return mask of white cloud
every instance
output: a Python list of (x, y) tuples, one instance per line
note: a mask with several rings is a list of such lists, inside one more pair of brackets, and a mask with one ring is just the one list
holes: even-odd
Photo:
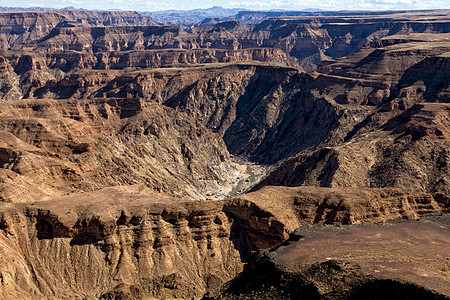
[(419, 1), (409, 0), (375, 0), (376, 3), (380, 3), (393, 4), (407, 4), (411, 5), (416, 2), (418, 2)]
[(156, 2), (148, 1), (144, 3), (146, 4), (145, 5), (150, 8), (165, 9), (172, 8), (176, 8), (181, 6), (177, 5), (176, 5), (172, 3), (166, 2)]

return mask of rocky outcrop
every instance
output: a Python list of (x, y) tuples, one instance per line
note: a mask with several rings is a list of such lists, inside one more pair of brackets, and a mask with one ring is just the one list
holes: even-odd
[[(132, 50), (157, 49), (187, 49), (206, 48), (235, 50), (260, 47), (280, 49), (291, 56), (299, 59), (301, 66), (307, 70), (314, 70), (322, 61), (345, 56), (351, 54), (367, 43), (387, 36), (406, 33), (401, 25), (406, 23), (394, 22), (390, 23), (380, 22), (358, 25), (345, 23), (341, 24), (328, 24), (326, 19), (322, 25), (320, 20), (314, 25), (293, 21), (286, 21), (274, 20), (276, 25), (268, 24), (260, 24), (252, 29), (241, 26), (231, 26), (227, 23), (219, 23), (210, 28), (195, 29), (191, 32), (186, 32), (175, 26), (127, 27), (111, 27), (107, 28), (83, 27), (63, 27), (55, 28), (49, 35), (28, 48), (20, 48), (49, 52), (65, 50), (73, 50), (86, 52)], [(410, 28), (407, 33), (419, 33), (426, 31), (446, 34), (447, 30), (443, 22), (434, 24), (433, 30), (407, 23)]]
[[(100, 57), (73, 52), (50, 55), (44, 59), (29, 55), (18, 56), (5, 51), (4, 68), (4, 98), (11, 99), (23, 97), (67, 99), (100, 98), (141, 98), (146, 101), (156, 101), (191, 116), (222, 137), (231, 154), (244, 156), (258, 163), (272, 164), (294, 156), (281, 165), (263, 184), (292, 185), (380, 187), (387, 186), (413, 188), (418, 191), (448, 193), (446, 169), (446, 105), (448, 93), (446, 51), (450, 48), (442, 35), (416, 34), (384, 39), (368, 45), (349, 57), (324, 65), (316, 73), (305, 74), (297, 69), (271, 65), (290, 61), (280, 50), (258, 49), (233, 51), (229, 50), (146, 51), (110, 53), (102, 52)], [(148, 63), (180, 65), (207, 61), (206, 53), (212, 55), (207, 59), (236, 60), (260, 60), (266, 63), (218, 63), (166, 69), (144, 69)], [(410, 125), (399, 125), (395, 130), (391, 127), (400, 122), (409, 122), (407, 118), (394, 119), (401, 114), (415, 114), (419, 112)], [(97, 70), (80, 68), (123, 68), (127, 65), (144, 68), (135, 70)], [(439, 103), (426, 105), (413, 108), (415, 104), (425, 101)], [(426, 144), (431, 142), (434, 155), (429, 156)], [(383, 167), (386, 163), (399, 167), (389, 170)], [(399, 162), (392, 164), (386, 160), (387, 155)], [(395, 144), (401, 138), (405, 144)], [(421, 159), (426, 163), (418, 164)]]
[(287, 187), (267, 186), (259, 190), (239, 196), (233, 200), (237, 203), (241, 201), (248, 201), (271, 213), (279, 221), (286, 227), (286, 235), (301, 226), (305, 226), (331, 224), (335, 225), (342, 224), (353, 224), (383, 222), (399, 219), (415, 219), (424, 214), (436, 212), (449, 213), (449, 197), (441, 193), (432, 194), (408, 192), (404, 189), (398, 189), (386, 188), (382, 189), (372, 188), (328, 188), (306, 187)]
[(226, 188), (236, 172), (230, 165), (228, 151), (219, 136), (211, 132), (197, 121), (192, 120), (185, 114), (155, 103), (147, 103), (137, 99), (98, 99), (86, 101), (25, 100), (2, 103), (0, 116), (1, 152), (1, 197), (3, 201), (34, 201), (73, 192), (94, 190), (109, 186), (143, 183), (152, 188), (169, 194), (199, 199), (227, 194)]
[(450, 190), (449, 165), (450, 160), (449, 151), (448, 132), (450, 116), (448, 104), (437, 104), (425, 103), (416, 105), (399, 116), (389, 121), (378, 131), (356, 135), (345, 144), (334, 147), (323, 148), (311, 153), (304, 153), (288, 159), (282, 163), (260, 184), (297, 186), (301, 185), (335, 187), (403, 187), (416, 191), (439, 192), (449, 194)]
[[(41, 55), (36, 55), (32, 53), (28, 53), (9, 51), (0, 52), (1, 67), (3, 71), (0, 80), (0, 96), (2, 100), (10, 100), (34, 97), (42, 97), (42, 91), (34, 92), (39, 88), (46, 90), (55, 86), (62, 86), (61, 92), (66, 96), (67, 92), (62, 90), (69, 87), (74, 77), (86, 77), (85, 81), (92, 80), (83, 69), (106, 70), (135, 70), (159, 68), (187, 67), (192, 66), (210, 65), (216, 67), (221, 64), (240, 63), (259, 63), (268, 65), (292, 67), (301, 70), (295, 60), (279, 49), (263, 48), (255, 48), (235, 51), (210, 49), (198, 50), (153, 50), (110, 52), (100, 52), (96, 54), (71, 51)], [(90, 85), (94, 88), (101, 89), (103, 85), (112, 81), (125, 72), (101, 72), (95, 75), (103, 79), (91, 81)], [(73, 88), (79, 88), (79, 82)], [(131, 83), (136, 86), (140, 83)]]
[(22, 45), (30, 42), (34, 42), (44, 37), (57, 27), (62, 25), (69, 26), (73, 26), (72, 24), (79, 26), (120, 26), (143, 25), (154, 25), (156, 24), (151, 18), (143, 16), (135, 12), (97, 12), (76, 10), (78, 11), (63, 10), (65, 11), (60, 11), (12, 12), (4, 12), (0, 13), (0, 23), (1, 27), (0, 34), (0, 49), (8, 49), (12, 47)]
[(153, 50), (110, 52), (101, 52), (94, 54), (71, 51), (66, 51), (48, 54), (43, 56), (31, 53), (17, 53), (9, 51), (3, 51), (2, 55), (4, 62), (10, 64), (16, 73), (22, 75), (28, 71), (38, 69), (43, 70), (48, 69), (61, 71), (66, 73), (76, 71), (80, 69), (100, 69), (104, 70), (111, 69), (134, 69), (180, 67), (184, 67), (192, 65), (238, 62), (263, 62), (291, 67), (295, 67), (301, 69), (293, 58), (278, 49), (268, 48), (255, 48), (235, 51), (230, 50), (210, 49), (176, 50)]
[(231, 219), (221, 210), (221, 202), (188, 202), (159, 195), (146, 195), (135, 189), (130, 195), (119, 189), (108, 189), (98, 193), (81, 195), (30, 206), (2, 206), (0, 226), (3, 233), (0, 239), (1, 257), (1, 294), (4, 299), (23, 298), (35, 299), (50, 298), (107, 298), (128, 297), (134, 299), (146, 297), (163, 298), (167, 297), (188, 298), (201, 296), (206, 289), (214, 288), (224, 281), (230, 279), (242, 270), (243, 262), (230, 236), (234, 230)]
[[(356, 51), (367, 43), (379, 40), (383, 37), (419, 33), (448, 33), (448, 16), (439, 12), (430, 12), (422, 15), (406, 14), (397, 14), (386, 18), (383, 14), (369, 18), (365, 16), (356, 16), (351, 13), (347, 17), (342, 15), (338, 17), (326, 16), (291, 18), (275, 18), (254, 26), (248, 26), (232, 20), (208, 26), (195, 27), (186, 31), (176, 26), (147, 26), (154, 25), (152, 20), (138, 14), (129, 12), (110, 12), (60, 11), (44, 13), (39, 12), (4, 14), (5, 31), (3, 40), (3, 49), (10, 49), (49, 53), (69, 50), (92, 53), (103, 51), (136, 51), (154, 49), (210, 49), (239, 50), (253, 48), (276, 48), (299, 60), (301, 66), (308, 71), (313, 70), (323, 61), (346, 56)], [(8, 16), (29, 20), (17, 22), (25, 24), (21, 30), (12, 29)], [(41, 22), (42, 17), (43, 29), (38, 31), (27, 25), (34, 20)]]
[[(196, 298), (214, 290), (248, 266), (250, 285), (274, 298), (308, 295), (319, 298), (362, 297), (378, 286), (398, 288), (405, 295), (441, 296), (418, 285), (443, 293), (445, 269), (416, 267), (433, 261), (426, 258), (411, 268), (398, 269), (411, 277), (397, 276), (394, 266), (381, 264), (392, 281), (377, 278), (369, 255), (341, 261), (344, 251), (325, 264), (323, 259), (307, 260), (308, 255), (345, 248), (330, 248), (330, 238), (307, 248), (298, 231), (290, 236), (300, 244), (287, 242), (265, 253), (290, 254), (278, 262), (294, 269), (282, 273), (276, 262), (252, 275), (253, 253), (282, 243), (297, 227), (306, 227), (383, 222), (399, 219), (417, 219), (429, 213), (449, 213), (449, 145), (448, 20), (447, 13), (421, 12), (415, 21), (403, 14), (385, 16), (375, 13), (370, 18), (354, 15), (318, 16), (312, 20), (300, 17), (270, 20), (251, 27), (232, 20), (184, 30), (175, 26), (155, 26), (150, 19), (131, 13), (50, 12), (1, 15), (3, 41), (0, 62), (0, 253), (0, 294), (6, 298)], [(384, 235), (379, 245), (393, 239), (402, 250), (400, 261), (410, 259), (409, 242), (425, 250), (421, 240), (410, 237), (411, 227), (391, 230), (387, 227), (355, 226), (330, 230), (359, 249), (372, 246), (372, 230)], [(257, 186), (257, 191), (221, 201), (192, 201), (224, 198), (252, 185), (257, 177), (245, 160), (262, 165), (258, 170), (272, 169), (270, 175)], [(435, 243), (445, 245), (446, 235), (427, 226), (416, 228), (421, 238), (436, 237)], [(349, 55), (323, 64), (316, 72), (304, 73), (295, 60), (311, 70), (324, 60)], [(344, 261), (357, 264), (369, 262), (364, 272), (347, 267)], [(230, 284), (219, 290), (223, 297), (234, 297)], [(243, 297), (256, 297), (252, 291), (236, 288)], [(268, 185), (298, 185), (302, 187), (273, 187)], [(420, 280), (422, 272), (434, 280)], [(399, 280), (413, 282), (413, 290)], [(275, 285), (269, 292), (262, 284)], [(239, 157), (232, 163), (230, 153)]]
[[(400, 36), (393, 40), (384, 39), (380, 41), (386, 47), (375, 49), (365, 48), (346, 58), (322, 67), (318, 75), (310, 86), (310, 92), (314, 97), (316, 103), (321, 99), (336, 110), (335, 118), (337, 125), (327, 132), (328, 138), (310, 148), (306, 149), (277, 166), (273, 172), (261, 185), (306, 185), (336, 187), (381, 187), (396, 186), (410, 188), (417, 191), (439, 192), (448, 193), (448, 125), (448, 79), (447, 62), (446, 43), (437, 38), (436, 47), (429, 47), (432, 43), (430, 36), (414, 35), (405, 40)], [(321, 123), (317, 122), (316, 128), (321, 128)], [(322, 117), (323, 121), (331, 117)], [(314, 129), (306, 131), (312, 133)]]
[(412, 194), (400, 189), (370, 189), (360, 190), (304, 188), (286, 188), (272, 187), (237, 198), (219, 201), (192, 201), (168, 197), (155, 192), (141, 185), (108, 188), (91, 193), (80, 193), (47, 201), (28, 203), (0, 203), (0, 266), (0, 290), (4, 299), (23, 298), (35, 299), (50, 298), (111, 298), (126, 297), (134, 299), (171, 297), (178, 298), (200, 297), (206, 292), (211, 292), (241, 272), (254, 251), (274, 247), (289, 237), (289, 233), (299, 225), (326, 224), (350, 224), (385, 221), (402, 218), (413, 219), (430, 212), (444, 212), (449, 210), (449, 199), (442, 195)]

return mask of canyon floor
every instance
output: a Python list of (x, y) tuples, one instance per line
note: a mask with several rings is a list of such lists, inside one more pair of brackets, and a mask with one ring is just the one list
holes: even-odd
[(450, 299), (450, 270), (450, 10), (415, 11), (302, 13), (271, 17), (269, 13), (242, 12), (222, 20), (212, 19), (189, 25), (163, 25), (137, 12), (52, 11), (0, 12), (0, 299)]

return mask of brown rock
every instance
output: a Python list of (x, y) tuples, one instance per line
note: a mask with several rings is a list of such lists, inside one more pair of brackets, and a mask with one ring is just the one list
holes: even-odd
[[(190, 198), (203, 199), (207, 193), (218, 196), (228, 192), (221, 190), (221, 186), (226, 186), (234, 171), (230, 164), (228, 152), (220, 137), (212, 133), (201, 124), (190, 119), (185, 114), (154, 103), (145, 103), (136, 99), (109, 100), (99, 99), (92, 101), (78, 101), (30, 100), (24, 101), (4, 102), (1, 110), (0, 123), (0, 133), (3, 137), (1, 144), (1, 165), (6, 178), (2, 180), (1, 188), (3, 201), (34, 201), (77, 191), (95, 190), (109, 186), (142, 183), (156, 190), (173, 195), (183, 195)], [(24, 192), (33, 189), (33, 193)]]
[(300, 228), (293, 233), (290, 239), (277, 246), (262, 252), (252, 261), (252, 265), (232, 281), (226, 284), (219, 290), (203, 299), (247, 299), (251, 298), (276, 299), (288, 299), (305, 297), (311, 299), (353, 299), (372, 298), (447, 299), (450, 292), (448, 285), (448, 265), (445, 258), (448, 254), (448, 217), (443, 219), (395, 223), (376, 225), (333, 227), (321, 227)]

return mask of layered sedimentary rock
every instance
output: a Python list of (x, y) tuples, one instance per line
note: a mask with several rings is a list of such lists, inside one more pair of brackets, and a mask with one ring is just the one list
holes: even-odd
[(239, 196), (233, 199), (233, 203), (251, 202), (274, 215), (275, 218), (284, 224), (287, 234), (299, 227), (319, 224), (323, 225), (356, 224), (364, 223), (385, 222), (397, 219), (415, 219), (424, 214), (433, 212), (440, 213), (447, 213), (450, 199), (447, 195), (439, 193), (432, 194), (407, 192), (403, 189), (386, 188), (382, 189), (360, 188), (328, 188), (306, 187), (287, 187), (267, 186), (259, 190)]
[[(232, 154), (245, 156), (257, 162), (274, 163), (294, 155), (262, 184), (376, 187), (397, 186), (432, 192), (448, 192), (448, 133), (448, 61), (447, 52), (449, 47), (444, 35), (415, 34), (387, 38), (367, 45), (351, 56), (323, 66), (315, 73), (306, 74), (295, 68), (270, 66), (271, 62), (287, 62), (286, 57), (275, 50), (261, 53), (262, 49), (228, 52), (235, 59), (260, 59), (267, 63), (225, 63), (191, 67), (137, 70), (77, 70), (78, 68), (99, 66), (99, 62), (88, 55), (77, 55), (71, 60), (66, 56), (65, 63), (59, 65), (36, 59), (10, 56), (3, 60), (4, 78), (2, 90), (6, 99), (13, 99), (22, 97), (72, 99), (95, 98), (142, 98), (144, 102), (155, 101), (188, 114), (221, 136)], [(147, 55), (163, 62), (165, 55), (150, 51), (105, 56), (101, 66), (121, 68), (126, 65), (138, 66), (152, 62)], [(201, 58), (206, 50), (192, 50), (192, 56), (184, 56), (185, 52), (172, 52), (177, 57), (192, 58), (195, 64), (197, 55)], [(214, 57), (225, 53), (217, 50)], [(433, 156), (427, 147), (432, 147)], [(386, 165), (394, 166), (389, 171)]]
[[(262, 290), (269, 299), (301, 294), (329, 298), (355, 297), (386, 288), (401, 290), (400, 296), (417, 295), (441, 297), (449, 273), (443, 267), (414, 269), (411, 277), (399, 277), (396, 272), (383, 272), (392, 281), (379, 279), (369, 264), (363, 273), (345, 263), (365, 263), (364, 254), (342, 261), (343, 253), (333, 255), (330, 262), (303, 260), (302, 244), (287, 242), (267, 252), (270, 283), (251, 272), (254, 251), (270, 248), (282, 242), (298, 227), (368, 223), (417, 218), (430, 213), (449, 213), (450, 133), (448, 12), (419, 12), (411, 14), (373, 13), (369, 18), (355, 14), (273, 19), (251, 27), (232, 20), (184, 30), (175, 26), (155, 26), (151, 20), (133, 13), (66, 12), (1, 14), (3, 45), (0, 60), (0, 261), (0, 293), (7, 298), (181, 298), (200, 297), (210, 291), (210, 296), (236, 297), (229, 284), (214, 294), (215, 289), (249, 266), (250, 286)], [(423, 241), (410, 237), (411, 227), (391, 231), (387, 226), (330, 230), (357, 243), (372, 230), (383, 232), (383, 244), (391, 236), (403, 250), (410, 241), (424, 249)], [(225, 198), (233, 192), (247, 167), (246, 187), (255, 184), (255, 175), (246, 160), (271, 170), (254, 192), (219, 201), (192, 201)], [(438, 255), (445, 256), (446, 234), (421, 224), (416, 231), (436, 238)], [(295, 261), (270, 261), (279, 249), (293, 255)], [(266, 290), (274, 282), (293, 291), (289, 295), (280, 289)], [(327, 251), (345, 248), (330, 249), (330, 237), (317, 244)], [(253, 291), (234, 289), (244, 297), (256, 297)], [(276, 265), (283, 263), (294, 270), (283, 272)], [(419, 280), (421, 272), (437, 280)], [(323, 62), (315, 72), (305, 73), (298, 63), (310, 71)], [(364, 239), (360, 248), (371, 247), (371, 242)], [(436, 261), (425, 259), (412, 267)], [(412, 281), (413, 288), (397, 280)], [(299, 230), (290, 237), (300, 240)]]
[(47, 12), (4, 12), (0, 13), (0, 23), (1, 27), (0, 38), (0, 48), (5, 49), (28, 42), (36, 41), (44, 37), (57, 27), (63, 25), (68, 26), (72, 23), (79, 24), (85, 26), (119, 26), (142, 25), (153, 25), (157, 24), (151, 18), (143, 16), (135, 12), (102, 12), (80, 11), (51, 11)]
[(214, 287), (241, 271), (243, 264), (230, 236), (231, 223), (218, 202), (188, 202), (159, 195), (141, 195), (138, 190), (128, 194), (116, 189), (110, 189), (98, 193), (76, 196), (29, 206), (2, 205), (1, 229), (6, 234), (1, 236), (1, 292), (4, 299), (23, 298), (39, 299), (43, 297), (56, 298), (101, 298), (129, 297), (135, 299), (146, 297), (162, 298), (167, 297), (188, 298), (202, 295), (206, 288)]
[(83, 193), (51, 200), (32, 203), (0, 203), (0, 246), (1, 252), (0, 291), (5, 299), (22, 298), (40, 299), (44, 297), (55, 298), (111, 298), (128, 297), (132, 299), (175, 297), (181, 298), (200, 297), (206, 292), (212, 291), (241, 272), (255, 250), (273, 247), (288, 237), (290, 232), (300, 224), (352, 224), (364, 222), (377, 222), (401, 218), (414, 219), (428, 212), (446, 212), (449, 208), (449, 199), (442, 195), (414, 194), (398, 189), (367, 189), (361, 192), (357, 190), (304, 188), (266, 188), (258, 192), (230, 200), (201, 202), (172, 198), (156, 193), (142, 186), (108, 188), (97, 192)]
[(299, 154), (283, 163), (265, 180), (266, 184), (287, 185), (345, 186), (375, 187), (394, 186), (405, 187), (420, 191), (434, 191), (449, 192), (449, 157), (448, 152), (449, 142), (448, 129), (449, 125), (448, 68), (447, 45), (438, 38), (434, 47), (429, 46), (433, 44), (432, 36), (414, 35), (408, 38), (405, 36), (392, 39), (384, 39), (379, 42), (382, 46), (374, 49), (364, 48), (352, 55), (322, 69), (327, 75), (318, 75), (317, 83), (330, 80), (327, 85), (321, 83), (323, 88), (321, 94), (341, 105), (373, 108), (370, 112), (358, 120), (343, 138), (343, 142)]
[[(3, 71), (0, 82), (1, 86), (1, 99), (10, 100), (34, 97), (43, 97), (39, 94), (33, 95), (34, 90), (47, 86), (51, 87), (59, 84), (60, 80), (69, 81), (75, 76), (85, 77), (85, 81), (91, 80), (90, 76), (84, 72), (85, 69), (104, 70), (137, 70), (158, 68), (181, 67), (204, 65), (216, 66), (217, 64), (232, 63), (241, 63), (259, 62), (270, 65), (292, 67), (301, 70), (295, 60), (279, 49), (263, 48), (255, 48), (235, 51), (229, 50), (203, 49), (195, 50), (171, 50), (167, 51), (157, 50), (110, 52), (101, 52), (96, 54), (71, 51), (42, 55), (38, 55), (28, 52), (1, 51), (0, 56), (0, 67)], [(107, 76), (110, 81), (126, 72), (99, 72), (100, 76)], [(102, 81), (91, 83), (94, 88), (101, 88)], [(70, 86), (65, 82), (61, 90)]]
[(426, 103), (415, 105), (400, 116), (393, 119), (383, 126), (380, 131), (365, 134), (354, 138), (343, 145), (325, 148), (309, 153), (298, 155), (285, 161), (265, 180), (263, 184), (288, 185), (307, 185), (339, 187), (349, 186), (372, 187), (398, 186), (420, 191), (440, 191), (449, 194), (449, 144), (448, 133), (449, 109), (448, 104), (433, 104)]
[(1, 197), (3, 201), (16, 201), (27, 202), (85, 190), (94, 190), (109, 186), (143, 183), (152, 188), (169, 194), (200, 199), (205, 198), (207, 194), (226, 194), (226, 191), (219, 192), (237, 172), (230, 166), (228, 151), (219, 136), (211, 132), (197, 121), (191, 119), (185, 114), (155, 103), (146, 103), (137, 99), (98, 99), (86, 101), (24, 100), (2, 103), (0, 120), (1, 148)]
[[(86, 52), (158, 49), (196, 49), (201, 48), (234, 50), (263, 47), (280, 49), (300, 61), (301, 66), (307, 70), (314, 70), (322, 61), (350, 55), (366, 43), (388, 36), (399, 34), (424, 33), (448, 33), (448, 15), (447, 11), (418, 14), (393, 14), (388, 17), (382, 15), (370, 17), (354, 15), (334, 17), (330, 16), (318, 16), (312, 19), (308, 17), (271, 19), (254, 26), (243, 25), (236, 21), (221, 22), (211, 26), (196, 27), (187, 31), (175, 26), (134, 26), (138, 25), (151, 25), (153, 21), (137, 14), (122, 12), (98, 13), (73, 11), (43, 13), (39, 12), (27, 13), (12, 13), (11, 17), (18, 18), (18, 30), (14, 22), (10, 24), (9, 15), (4, 12), (5, 26), (3, 49), (30, 50), (45, 53), (66, 50)], [(42, 21), (42, 30), (37, 30), (27, 24), (36, 20)], [(11, 44), (10, 40), (18, 40)]]

